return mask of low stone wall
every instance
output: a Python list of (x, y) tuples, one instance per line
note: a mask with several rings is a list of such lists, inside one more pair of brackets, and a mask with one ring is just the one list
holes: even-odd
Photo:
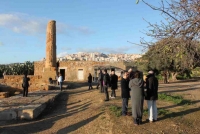
[[(22, 85), (23, 75), (5, 75), (4, 79), (0, 79), (0, 92), (5, 92), (5, 91), (10, 93), (10, 95), (12, 95), (16, 92), (22, 92), (23, 90)], [(47, 91), (46, 87), (48, 87), (46, 83), (42, 81), (42, 76), (38, 75), (29, 75), (28, 77), (30, 78), (29, 85), (30, 85), (29, 87), (29, 91), (45, 90), (46, 89)]]

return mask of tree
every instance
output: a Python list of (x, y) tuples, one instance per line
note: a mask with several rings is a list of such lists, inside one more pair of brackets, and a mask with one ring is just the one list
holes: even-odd
[[(199, 51), (199, 45), (198, 41), (200, 37), (200, 0), (160, 0), (160, 5), (161, 6), (157, 7), (151, 4), (145, 0), (140, 0), (141, 1), (154, 10), (161, 12), (162, 16), (166, 19), (159, 22), (160, 23), (152, 24), (153, 23), (146, 21), (149, 25), (149, 29), (145, 34), (153, 38), (154, 40), (159, 41), (161, 40), (167, 42), (165, 41), (170, 42), (171, 39), (178, 39), (178, 43), (173, 44), (175, 45), (170, 45), (170, 50), (174, 52), (180, 50), (181, 52), (183, 47), (184, 49), (185, 54), (183, 53), (178, 53), (182, 55), (178, 55), (181, 56), (185, 56), (189, 59), (195, 58), (193, 59), (198, 63), (195, 65), (199, 65), (200, 61), (199, 59), (200, 55), (197, 51), (198, 49)], [(141, 44), (142, 44), (149, 49), (156, 43), (152, 42), (149, 42), (142, 38), (141, 40)], [(193, 63), (195, 62), (189, 60), (189, 62), (185, 63), (188, 67), (195, 67)], [(169, 43), (163, 43), (162, 47), (158, 46), (162, 49), (167, 50), (169, 46), (165, 47), (165, 45)], [(171, 57), (175, 58), (172, 52), (167, 55), (171, 54), (170, 58)], [(136, 0), (136, 4), (140, 1)], [(174, 62), (175, 64), (175, 60), (174, 58)]]
[[(187, 46), (186, 48), (185, 46), (188, 44), (182, 41), (184, 40), (177, 38), (173, 38), (175, 39), (169, 38), (171, 39), (166, 38), (168, 39), (163, 39), (157, 42), (152, 45), (151, 46), (142, 58), (145, 61), (147, 61), (147, 65), (146, 65), (148, 68), (155, 69), (163, 71), (170, 71), (171, 73), (172, 78), (175, 79), (177, 74), (180, 73), (187, 72), (193, 69), (198, 66), (199, 66), (199, 62), (196, 61), (196, 59), (197, 58), (191, 57), (196, 55), (190, 55), (191, 51), (195, 51), (193, 52), (197, 55), (199, 55), (200, 51), (199, 41), (192, 41), (191, 43), (192, 48), (188, 50)], [(199, 49), (194, 49), (194, 48), (198, 48)]]
[(160, 25), (156, 24), (153, 24), (149, 23), (151, 29), (149, 33), (149, 35), (156, 38), (157, 39), (162, 39), (168, 37), (181, 38), (189, 40), (198, 39), (199, 39), (200, 25), (200, 0), (171, 0), (165, 1), (161, 0), (161, 5), (160, 7), (156, 7), (146, 2), (144, 1), (146, 0), (140, 0), (143, 2), (154, 10), (160, 11), (164, 17), (165, 19), (165, 24), (162, 20)]

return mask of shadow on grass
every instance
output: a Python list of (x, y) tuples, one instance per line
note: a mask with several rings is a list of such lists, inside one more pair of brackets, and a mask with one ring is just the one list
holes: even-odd
[[(160, 108), (164, 108), (164, 109), (177, 107), (178, 106), (182, 106), (186, 105), (187, 107), (187, 103), (185, 104), (177, 104), (168, 106), (158, 107)], [(190, 101), (190, 105), (191, 103), (192, 105), (200, 102), (200, 100), (195, 100), (197, 101)]]
[(184, 110), (185, 111), (176, 112), (172, 112), (168, 113), (165, 115), (159, 118), (159, 120), (164, 120), (165, 119), (172, 118), (176, 117), (183, 116), (196, 112), (200, 110), (200, 107), (196, 108), (195, 108)]

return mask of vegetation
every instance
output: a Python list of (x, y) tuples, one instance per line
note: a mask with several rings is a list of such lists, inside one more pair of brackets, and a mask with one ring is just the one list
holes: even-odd
[[(121, 116), (122, 108), (118, 106), (114, 105), (113, 105), (109, 107), (109, 110), (117, 117)], [(165, 109), (158, 109), (158, 115), (166, 115), (170, 113), (170, 111)], [(143, 110), (143, 114), (144, 116), (148, 115), (148, 109), (147, 108)], [(131, 108), (128, 109), (131, 110)]]
[(159, 99), (162, 100), (173, 102), (174, 104), (181, 105), (189, 105), (192, 103), (190, 102), (192, 101), (188, 100), (183, 99), (183, 97), (179, 95), (174, 96), (166, 94), (167, 93), (159, 93), (158, 96)]
[(109, 107), (109, 110), (117, 117), (121, 116), (122, 108), (118, 106), (113, 105)]
[[(166, 115), (172, 113), (168, 110), (164, 109), (159, 109), (158, 107), (158, 115)], [(144, 116), (148, 115), (148, 109), (147, 108), (143, 110), (143, 114)]]
[(7, 74), (5, 75), (23, 75), (24, 73), (28, 73), (28, 75), (33, 75), (34, 73), (34, 63), (29, 61), (28, 61), (24, 63), (17, 63), (4, 65), (0, 65), (0, 77), (2, 77), (4, 72)]
[(154, 45), (152, 45), (142, 58), (144, 62), (145, 61), (148, 61), (142, 66), (146, 66), (146, 69), (152, 69), (160, 71), (170, 72), (171, 75), (173, 80), (175, 80), (177, 75), (179, 74), (183, 75), (186, 74), (189, 78), (191, 70), (199, 66), (199, 62), (195, 61), (198, 60), (194, 57), (190, 55), (191, 51), (195, 52), (198, 56), (200, 53), (200, 51), (199, 42), (193, 42), (193, 48), (199, 48), (194, 50), (192, 49), (188, 50), (186, 46), (185, 47), (186, 44), (181, 47), (179, 47), (179, 45), (180, 43), (185, 44), (179, 39), (169, 39), (171, 40), (165, 39), (164, 40), (156, 42)]
[[(198, 40), (200, 36), (199, 31), (200, 33), (200, 18), (199, 16), (200, 12), (199, 8), (200, 4), (200, 0), (161, 0), (158, 7), (153, 5), (152, 5), (150, 1), (142, 0), (136, 0), (136, 4), (142, 2), (152, 9), (160, 12), (164, 19), (157, 23), (153, 24), (147, 21), (149, 25), (149, 29), (143, 33), (147, 34), (145, 35), (152, 37), (152, 41), (145, 41), (142, 37), (140, 45), (144, 46), (147, 50), (146, 54), (141, 59), (144, 70), (156, 69), (160, 72), (161, 71), (169, 71), (172, 78), (174, 81), (178, 75), (185, 79), (190, 77), (191, 70), (199, 66), (200, 66), (200, 43)], [(184, 75), (188, 75), (185, 77)]]

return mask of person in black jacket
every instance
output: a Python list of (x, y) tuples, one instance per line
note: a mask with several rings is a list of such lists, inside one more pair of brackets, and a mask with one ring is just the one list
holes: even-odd
[(125, 116), (127, 115), (128, 107), (128, 101), (130, 97), (130, 91), (129, 84), (128, 71), (123, 71), (122, 76), (123, 76), (121, 80), (121, 90), (122, 104), (122, 115)]
[(105, 101), (109, 101), (108, 86), (109, 88), (110, 82), (110, 77), (108, 73), (107, 74), (107, 69), (104, 69), (103, 74), (104, 72), (103, 79), (103, 86), (106, 100), (105, 98)]
[(156, 77), (155, 78), (154, 73), (153, 71), (149, 71), (146, 79), (146, 86), (147, 92), (146, 90), (145, 100), (147, 100), (148, 107), (149, 119), (150, 122), (153, 122), (157, 120), (157, 110), (156, 101), (158, 98), (158, 81)]
[(111, 96), (109, 97), (113, 98), (117, 97), (116, 96), (115, 90), (118, 88), (118, 84), (117, 86), (118, 82), (118, 77), (115, 73), (115, 70), (113, 69), (111, 69), (110, 81), (111, 91), (112, 89)]
[(93, 89), (92, 84), (92, 77), (91, 73), (89, 73), (88, 80), (89, 86), (88, 90)]
[(26, 73), (25, 72), (23, 79), (22, 85), (23, 89), (23, 97), (27, 96), (26, 97), (28, 96), (28, 92), (29, 82), (30, 78), (28, 78)]

